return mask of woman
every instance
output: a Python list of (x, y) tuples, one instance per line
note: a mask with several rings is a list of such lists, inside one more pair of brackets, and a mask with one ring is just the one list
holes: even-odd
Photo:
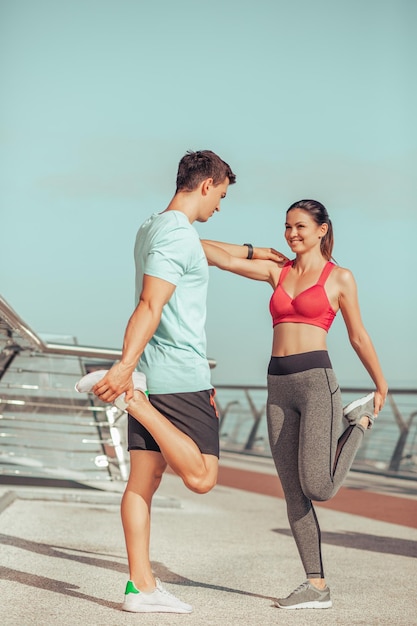
[[(282, 267), (276, 262), (257, 258), (257, 250), (247, 243), (247, 259), (242, 257), (246, 248), (217, 242), (202, 241), (209, 264), (252, 279), (270, 282), (274, 291), (270, 303), (273, 326), (273, 349), (268, 371), (267, 421), (271, 450), (286, 498), (289, 522), (308, 579), (287, 597), (276, 601), (276, 606), (287, 609), (331, 607), (330, 591), (325, 582), (320, 543), (320, 527), (311, 500), (324, 501), (335, 495), (349, 471), (366, 429), (371, 428), (386, 399), (388, 388), (374, 348), (361, 319), (355, 281), (351, 272), (332, 263), (333, 235), (332, 225), (325, 207), (315, 200), (302, 200), (291, 205), (286, 214), (285, 238), (295, 258)], [(332, 368), (326, 347), (326, 335), (339, 308), (346, 325), (351, 344), (374, 382), (375, 392), (342, 408), (340, 389)], [(348, 426), (341, 435), (342, 415), (346, 418)]]

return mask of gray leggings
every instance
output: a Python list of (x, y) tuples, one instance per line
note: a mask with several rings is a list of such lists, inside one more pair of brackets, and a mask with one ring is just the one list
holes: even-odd
[(317, 351), (283, 357), (272, 357), (268, 371), (268, 393), (267, 416), (270, 445), (276, 467), (285, 495), (289, 522), (306, 574), (307, 578), (324, 577), (321, 550), (320, 529), (312, 501), (325, 501), (335, 495), (343, 482), (351, 466), (356, 453), (362, 441), (365, 430), (362, 426), (350, 426), (342, 433), (342, 406), (340, 389), (326, 351)]

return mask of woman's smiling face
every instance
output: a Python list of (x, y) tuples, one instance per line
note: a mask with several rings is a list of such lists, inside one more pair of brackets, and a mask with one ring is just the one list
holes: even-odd
[(320, 245), (321, 238), (327, 233), (327, 224), (318, 225), (308, 212), (298, 208), (294, 208), (287, 212), (285, 227), (285, 237), (289, 246), (294, 253), (301, 253)]

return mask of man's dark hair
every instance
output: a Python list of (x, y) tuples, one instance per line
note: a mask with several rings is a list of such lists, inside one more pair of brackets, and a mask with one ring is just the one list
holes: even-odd
[(211, 177), (215, 186), (223, 183), (227, 176), (230, 185), (236, 183), (236, 177), (229, 165), (213, 152), (209, 150), (203, 150), (201, 151), (188, 151), (179, 163), (176, 184), (176, 193), (186, 191), (192, 191), (198, 187), (201, 182)]

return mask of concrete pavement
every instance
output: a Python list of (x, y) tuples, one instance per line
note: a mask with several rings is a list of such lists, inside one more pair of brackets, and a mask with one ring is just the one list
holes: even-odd
[[(189, 492), (175, 475), (166, 474), (153, 507), (152, 556), (154, 570), (170, 591), (195, 607), (191, 615), (157, 614), (129, 614), (121, 611), (120, 606), (127, 577), (127, 564), (119, 513), (122, 485), (107, 485), (104, 490), (50, 488), (0, 485), (0, 589), (1, 623), (5, 626), (77, 626), (120, 626), (142, 624), (147, 626), (198, 625), (227, 625), (267, 626), (271, 624), (329, 626), (354, 624), (410, 626), (417, 623), (417, 598), (415, 588), (417, 548), (417, 530), (412, 524), (394, 523), (369, 515), (366, 505), (375, 494), (386, 499), (386, 509), (400, 509), (405, 501), (417, 515), (417, 483), (350, 473), (347, 488), (368, 496), (361, 501), (362, 515), (320, 506), (317, 510), (322, 529), (322, 540), (327, 578), (332, 593), (333, 609), (285, 611), (273, 607), (273, 598), (289, 594), (305, 578), (288, 524), (284, 500), (274, 495), (265, 495), (263, 487), (275, 476), (270, 460), (247, 459), (234, 455), (223, 455), (220, 483), (211, 493), (201, 496)], [(233, 480), (230, 470), (246, 478), (252, 489), (248, 492)], [(258, 476), (250, 482), (251, 472)]]

